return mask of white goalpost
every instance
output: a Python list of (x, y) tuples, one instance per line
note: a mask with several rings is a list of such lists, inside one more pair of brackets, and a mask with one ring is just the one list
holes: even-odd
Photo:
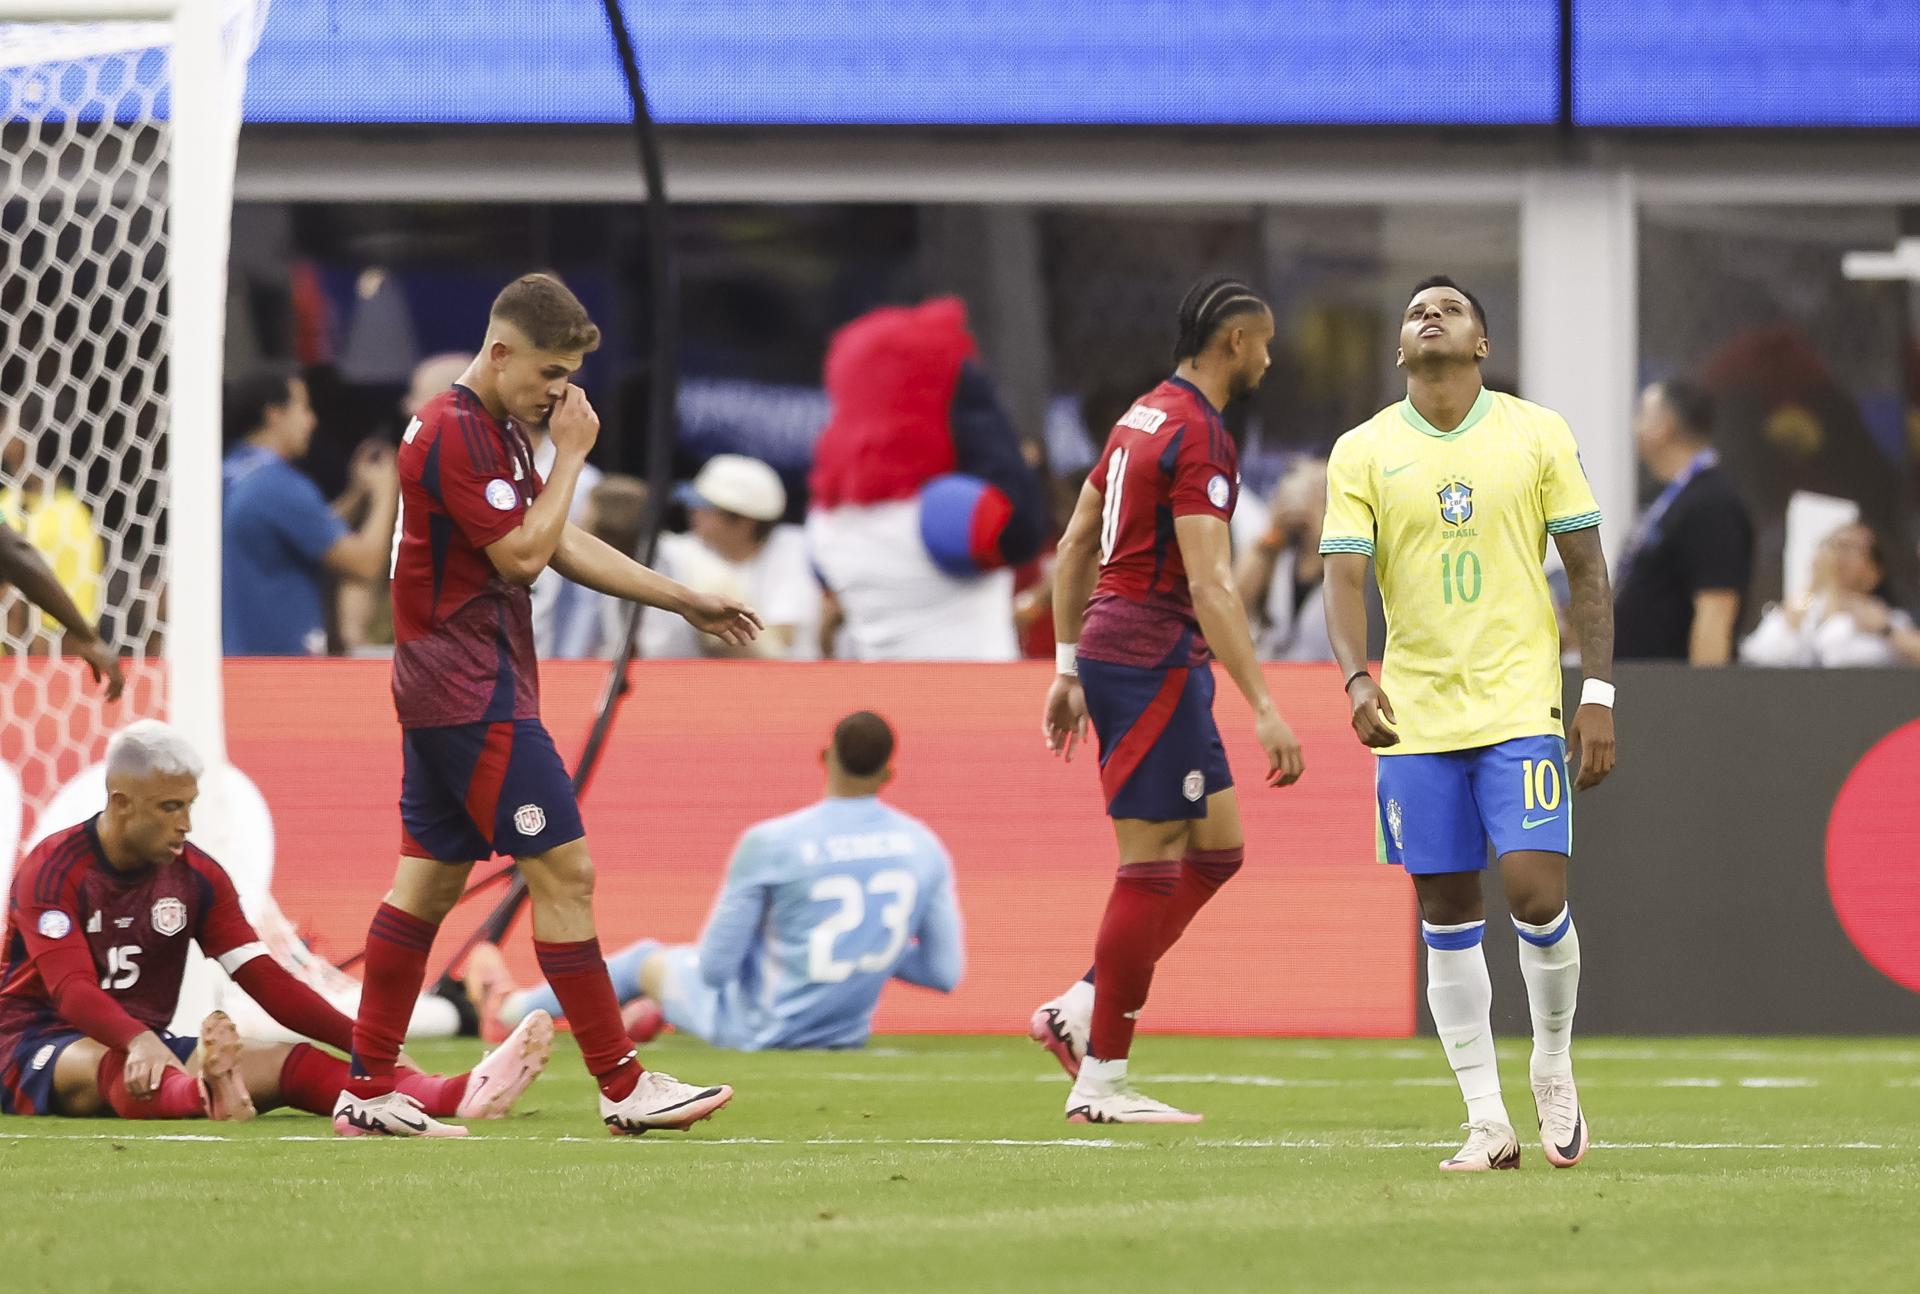
[[(16, 671), (0, 726), (5, 758), (19, 775), (30, 816), (96, 754), (104, 732), (139, 714), (162, 714), (187, 734), (215, 769), (226, 763), (221, 683), (220, 566), (221, 373), (233, 170), (245, 70), (266, 7), (251, 0), (0, 0), (0, 411), (11, 446), (0, 445), (0, 475), (12, 524), (57, 537), (66, 547), (47, 555), (83, 610), (99, 616), (110, 643), (136, 658), (158, 653), (157, 667), (138, 671), (127, 701), (110, 713), (77, 673), (47, 659), (59, 646), (40, 619), (12, 609), (3, 636)], [(44, 510), (60, 510), (58, 522), (42, 523)]]
[[(269, 0), (0, 0), (0, 422), (0, 506), (16, 513), (50, 513), (81, 552), (49, 554), (63, 581), (117, 649), (136, 658), (126, 698), (110, 709), (76, 663), (57, 660), (58, 636), (19, 606), (0, 619), (0, 688), (0, 889), (24, 845), (84, 818), (105, 802), (100, 760), (110, 731), (139, 716), (162, 716), (186, 734), (206, 760), (192, 838), (225, 866), (274, 958), (350, 1013), (359, 984), (312, 954), (272, 899), (272, 817), (256, 786), (227, 760), (221, 672), (221, 387), (233, 177), (246, 71)], [(253, 1036), (281, 1036), (274, 1025), (209, 962), (191, 964), (174, 1024), (192, 1030), (210, 1007), (225, 1006)], [(414, 1033), (451, 1034), (458, 1018), (450, 1003), (425, 998), (415, 1012)], [(7, 440), (30, 448), (10, 461)]]
[[(14, 599), (0, 628), (9, 676), (0, 710), (0, 799), (11, 790), (13, 832), (0, 848), (0, 878), (11, 872), (17, 849), (92, 812), (105, 800), (98, 763), (110, 731), (141, 715), (162, 715), (188, 736), (207, 762), (194, 838), (228, 865), (238, 883), (264, 896), (272, 865), (272, 838), (257, 791), (227, 763), (221, 675), (221, 385), (232, 182), (245, 72), (266, 6), (253, 0), (0, 0), (0, 507), (38, 545), (84, 613), (97, 617), (108, 642), (133, 659), (127, 696), (110, 708), (76, 663), (59, 659), (58, 629)], [(203, 966), (190, 971), (181, 1006), (196, 1019), (220, 994), (220, 977)]]

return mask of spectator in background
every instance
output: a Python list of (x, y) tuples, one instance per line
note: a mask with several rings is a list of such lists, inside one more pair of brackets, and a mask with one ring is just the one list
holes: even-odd
[[(99, 616), (104, 546), (90, 508), (76, 494), (70, 482), (49, 468), (34, 436), (16, 408), (0, 402), (0, 517), (42, 556), (84, 620), (91, 623)], [(6, 627), (9, 640), (39, 654), (56, 650), (62, 625), (45, 610), (36, 621), (23, 601), (13, 598), (7, 607)]]
[[(557, 656), (568, 658), (613, 657), (619, 650), (632, 605), (571, 581), (561, 580), (551, 613), (553, 638)], [(585, 530), (621, 553), (638, 554), (648, 494), (646, 483), (625, 474), (602, 475), (592, 490), (582, 525)]]
[(1865, 525), (1855, 523), (1840, 527), (1824, 540), (1815, 555), (1810, 588), (1787, 603), (1771, 606), (1752, 635), (1741, 645), (1740, 658), (1746, 664), (1781, 667), (1865, 667), (1920, 663), (1920, 632), (1906, 612), (1891, 608), (1884, 594), (1885, 557), (1877, 536)]
[(1651, 384), (1641, 395), (1633, 429), (1639, 455), (1650, 473), (1665, 484), (1636, 527), (1621, 567), (1616, 598), (1616, 658), (1684, 660), (1694, 665), (1725, 665), (1732, 659), (1734, 636), (1753, 571), (1754, 531), (1752, 520), (1710, 444), (1713, 410), (1710, 396), (1690, 382), (1672, 380)]
[(654, 567), (663, 574), (700, 591), (746, 600), (757, 609), (765, 626), (755, 643), (734, 648), (698, 631), (677, 616), (643, 616), (640, 654), (649, 659), (731, 656), (788, 659), (816, 659), (820, 640), (821, 594), (808, 557), (806, 539), (798, 527), (778, 524), (786, 509), (786, 491), (777, 473), (763, 461), (732, 453), (713, 456), (678, 496), (688, 509), (689, 533), (661, 535)]
[(306, 454), (316, 424), (304, 382), (288, 368), (261, 369), (228, 383), (223, 417), (231, 440), (238, 440), (223, 464), (223, 638), (225, 654), (259, 656), (323, 654), (327, 648), (323, 588), (328, 574), (370, 583), (381, 578), (388, 568), (399, 490), (393, 449), (377, 442), (365, 442), (356, 450), (350, 468), (352, 485), (342, 504), (363, 493), (370, 502), (359, 530), (348, 529), (341, 504), (329, 508), (316, 485), (292, 463)]
[(948, 296), (911, 307), (886, 307), (858, 318), (837, 332), (829, 346), (823, 379), (831, 404), (829, 422), (816, 445), (807, 532), (813, 564), (837, 602), (854, 655), (867, 660), (1012, 660), (1018, 656), (1013, 610), (1013, 569), (1038, 554), (1047, 520), (1041, 483), (1022, 453), (1020, 437), (981, 366), (962, 302)]
[(1270, 499), (1270, 523), (1264, 535), (1236, 559), (1234, 572), (1236, 585), (1255, 631), (1258, 656), (1265, 660), (1310, 661), (1332, 660), (1322, 590), (1324, 564), (1318, 550), (1326, 503), (1327, 460), (1309, 457), (1298, 460), (1278, 482)]

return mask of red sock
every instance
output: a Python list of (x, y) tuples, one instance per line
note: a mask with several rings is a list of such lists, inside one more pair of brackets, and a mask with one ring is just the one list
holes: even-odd
[(576, 942), (556, 943), (534, 940), (535, 955), (548, 984), (556, 996), (588, 1068), (607, 1097), (618, 1102), (631, 1093), (643, 1069), (622, 1021), (620, 1008), (596, 938)]
[(370, 1098), (395, 1090), (394, 1068), (426, 971), (426, 963), (438, 926), (384, 902), (373, 917), (368, 937), (361, 1002), (353, 1032), (353, 1051), (347, 1087), (356, 1097)]
[(204, 1090), (200, 1082), (180, 1069), (168, 1068), (162, 1075), (158, 1091), (146, 1100), (136, 1099), (126, 1087), (123, 1076), (127, 1056), (124, 1051), (110, 1051), (102, 1059), (97, 1070), (97, 1084), (109, 1105), (119, 1117), (126, 1119), (180, 1119), (204, 1117), (206, 1113)]
[(1196, 914), (1242, 866), (1245, 852), (1243, 845), (1229, 849), (1209, 851), (1190, 850), (1186, 855), (1161, 927), (1158, 954), (1162, 956), (1177, 943)]
[(396, 1089), (419, 1102), (426, 1113), (437, 1118), (443, 1118), (455, 1115), (466, 1088), (469, 1074), (450, 1076), (432, 1075), (404, 1069), (396, 1069)]
[(1095, 953), (1095, 993), (1088, 1055), (1101, 1060), (1116, 1060), (1128, 1057), (1136, 1022), (1134, 1017), (1146, 1002), (1160, 945), (1160, 931), (1176, 886), (1181, 864), (1170, 860), (1120, 865), (1097, 938)]
[[(311, 1113), (330, 1114), (338, 1096), (348, 1083), (348, 1063), (329, 1053), (305, 1043), (293, 1045), (283, 1065), (279, 1079), (282, 1103)], [(398, 1068), (394, 1070), (395, 1089), (418, 1100), (427, 1113), (436, 1117), (453, 1116), (466, 1087), (467, 1075), (444, 1077)]]

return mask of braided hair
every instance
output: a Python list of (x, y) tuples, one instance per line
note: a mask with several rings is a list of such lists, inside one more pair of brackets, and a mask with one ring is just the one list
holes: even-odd
[(1173, 357), (1176, 364), (1198, 355), (1207, 345), (1222, 325), (1231, 317), (1268, 310), (1268, 304), (1254, 289), (1238, 279), (1223, 277), (1199, 281), (1182, 298), (1178, 316), (1179, 331)]

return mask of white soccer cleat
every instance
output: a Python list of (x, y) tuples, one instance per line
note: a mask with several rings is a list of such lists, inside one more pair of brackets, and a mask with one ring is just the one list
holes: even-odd
[(1069, 996), (1064, 994), (1043, 1004), (1033, 1012), (1029, 1024), (1029, 1037), (1042, 1046), (1054, 1057), (1069, 1076), (1077, 1079), (1087, 1051), (1090, 1028), (1090, 1010), (1076, 1010)]
[(469, 1131), (463, 1127), (442, 1123), (427, 1114), (417, 1100), (397, 1091), (366, 1099), (356, 1098), (344, 1090), (335, 1103), (332, 1122), (335, 1133), (343, 1137), (381, 1136), (441, 1138), (466, 1137)]
[(644, 1071), (634, 1089), (623, 1101), (614, 1102), (602, 1094), (599, 1113), (612, 1135), (640, 1135), (652, 1130), (684, 1130), (715, 1113), (732, 1099), (734, 1089), (725, 1085), (702, 1087), (685, 1083), (658, 1071)]
[(200, 1031), (198, 1057), (208, 1119), (219, 1121), (247, 1121), (255, 1116), (255, 1107), (240, 1070), (243, 1045), (236, 1026), (224, 1012), (216, 1010), (204, 1018)]
[(545, 1010), (536, 1010), (524, 1017), (507, 1038), (472, 1069), (454, 1117), (465, 1119), (497, 1119), (505, 1116), (547, 1065), (552, 1049), (555, 1023)]
[(1556, 1167), (1572, 1167), (1583, 1158), (1590, 1143), (1590, 1131), (1580, 1105), (1575, 1084), (1570, 1073), (1535, 1080), (1532, 1084), (1543, 1152), (1549, 1163)]
[(1203, 1121), (1203, 1115), (1182, 1110), (1135, 1092), (1129, 1083), (1117, 1083), (1105, 1090), (1088, 1090), (1076, 1082), (1066, 1102), (1066, 1120), (1073, 1123), (1193, 1124)]
[(1464, 1146), (1451, 1157), (1440, 1164), (1442, 1171), (1461, 1172), (1478, 1172), (1517, 1169), (1520, 1163), (1520, 1146), (1514, 1129), (1505, 1123), (1475, 1122), (1462, 1125), (1469, 1134)]

